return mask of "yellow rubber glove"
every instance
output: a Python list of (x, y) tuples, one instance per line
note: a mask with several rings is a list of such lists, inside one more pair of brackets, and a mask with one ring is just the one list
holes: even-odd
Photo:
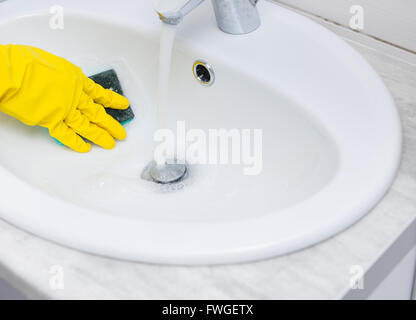
[(18, 45), (0, 45), (0, 110), (31, 126), (37, 125), (48, 128), (50, 135), (74, 150), (80, 152), (89, 152), (92, 146), (83, 140), (81, 136), (106, 149), (111, 149), (115, 147), (115, 138), (121, 140), (126, 139), (126, 131), (119, 122), (106, 113), (104, 107), (118, 109), (126, 109), (129, 105), (129, 101), (124, 97), (110, 90), (105, 89), (85, 76), (79, 68), (68, 61), (38, 48)]

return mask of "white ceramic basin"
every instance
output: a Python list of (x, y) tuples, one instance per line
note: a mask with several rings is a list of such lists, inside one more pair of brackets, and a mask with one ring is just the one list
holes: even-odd
[[(169, 124), (185, 119), (188, 128), (259, 128), (263, 130), (263, 172), (258, 176), (245, 176), (241, 166), (194, 166), (190, 168), (190, 177), (178, 187), (165, 187), (140, 179), (141, 172), (152, 156), (152, 136), (155, 126), (155, 101), (157, 77), (160, 23), (152, 9), (152, 1), (126, 0), (122, 2), (62, 0), (65, 11), (65, 29), (53, 31), (49, 26), (49, 8), (56, 3), (46, 0), (28, 1), (12, 0), (0, 4), (0, 43), (16, 43), (37, 46), (67, 58), (80, 66), (90, 75), (108, 65), (116, 69), (137, 116), (135, 121), (127, 125), (128, 139), (111, 152), (95, 147), (90, 154), (78, 154), (56, 144), (43, 128), (28, 127), (5, 115), (0, 114), (0, 214), (5, 220), (37, 235), (64, 245), (97, 254), (138, 261), (180, 264), (211, 264), (247, 261), (283, 254), (312, 245), (344, 230), (368, 212), (381, 198), (392, 182), (400, 159), (401, 135), (399, 117), (392, 99), (380, 79), (367, 63), (342, 40), (314, 22), (267, 2), (258, 4), (263, 23), (259, 30), (246, 36), (233, 36), (218, 31), (210, 3), (206, 2), (185, 19), (179, 29), (173, 58), (170, 104), (168, 114)], [(216, 82), (210, 89), (200, 86), (193, 77), (192, 64), (197, 59), (207, 60), (215, 68)]]

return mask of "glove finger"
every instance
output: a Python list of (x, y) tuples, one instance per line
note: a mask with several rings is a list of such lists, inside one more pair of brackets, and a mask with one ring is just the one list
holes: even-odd
[(108, 132), (114, 137), (119, 140), (123, 140), (126, 139), (127, 135), (126, 131), (122, 125), (105, 111), (105, 110), (101, 105), (97, 104), (90, 98), (86, 99), (82, 99), (82, 103), (78, 107), (82, 114), (86, 116), (91, 122), (104, 129)]
[(75, 132), (94, 143), (100, 146), (105, 149), (113, 149), (116, 143), (114, 139), (108, 132), (94, 124), (89, 121), (89, 119), (78, 110), (73, 110), (68, 116), (65, 120), (65, 123)]
[(73, 150), (81, 153), (85, 153), (89, 152), (91, 148), (90, 144), (85, 142), (82, 138), (71, 129), (63, 122), (59, 122), (55, 127), (49, 129), (49, 134), (60, 142)]
[(108, 89), (104, 89), (103, 87), (87, 77), (84, 77), (84, 92), (90, 96), (95, 102), (102, 105), (107, 108), (118, 109), (123, 110), (128, 108), (130, 104), (128, 99), (120, 95), (115, 92)]

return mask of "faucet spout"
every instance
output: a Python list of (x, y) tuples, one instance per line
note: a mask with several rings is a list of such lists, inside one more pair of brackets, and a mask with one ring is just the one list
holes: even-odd
[(163, 22), (168, 24), (175, 25), (179, 24), (185, 16), (201, 4), (205, 0), (157, 0), (156, 2), (155, 9), (158, 14), (160, 18)]
[[(218, 27), (224, 32), (232, 34), (247, 34), (257, 29), (261, 23), (257, 8), (257, 4), (259, 0), (212, 0), (213, 6), (215, 13)], [(184, 17), (201, 4), (205, 0), (157, 0), (156, 2), (155, 9), (162, 21), (167, 24), (176, 25), (180, 23)]]

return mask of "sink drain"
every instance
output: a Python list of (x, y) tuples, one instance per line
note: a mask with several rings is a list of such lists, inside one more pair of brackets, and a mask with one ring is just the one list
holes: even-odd
[(187, 166), (180, 164), (167, 164), (162, 167), (155, 166), (151, 168), (150, 173), (151, 178), (157, 183), (164, 184), (168, 184), (178, 182), (182, 180), (185, 176), (187, 172)]
[(193, 72), (194, 76), (199, 83), (204, 86), (211, 86), (214, 84), (215, 80), (215, 74), (213, 69), (209, 64), (202, 60), (198, 60), (194, 62), (193, 68)]
[(188, 170), (186, 165), (182, 164), (175, 163), (174, 161), (168, 162), (163, 166), (157, 166), (156, 161), (153, 161), (147, 165), (142, 174), (142, 178), (146, 180), (152, 181), (159, 184), (172, 184), (180, 182), (184, 180), (188, 175)]

